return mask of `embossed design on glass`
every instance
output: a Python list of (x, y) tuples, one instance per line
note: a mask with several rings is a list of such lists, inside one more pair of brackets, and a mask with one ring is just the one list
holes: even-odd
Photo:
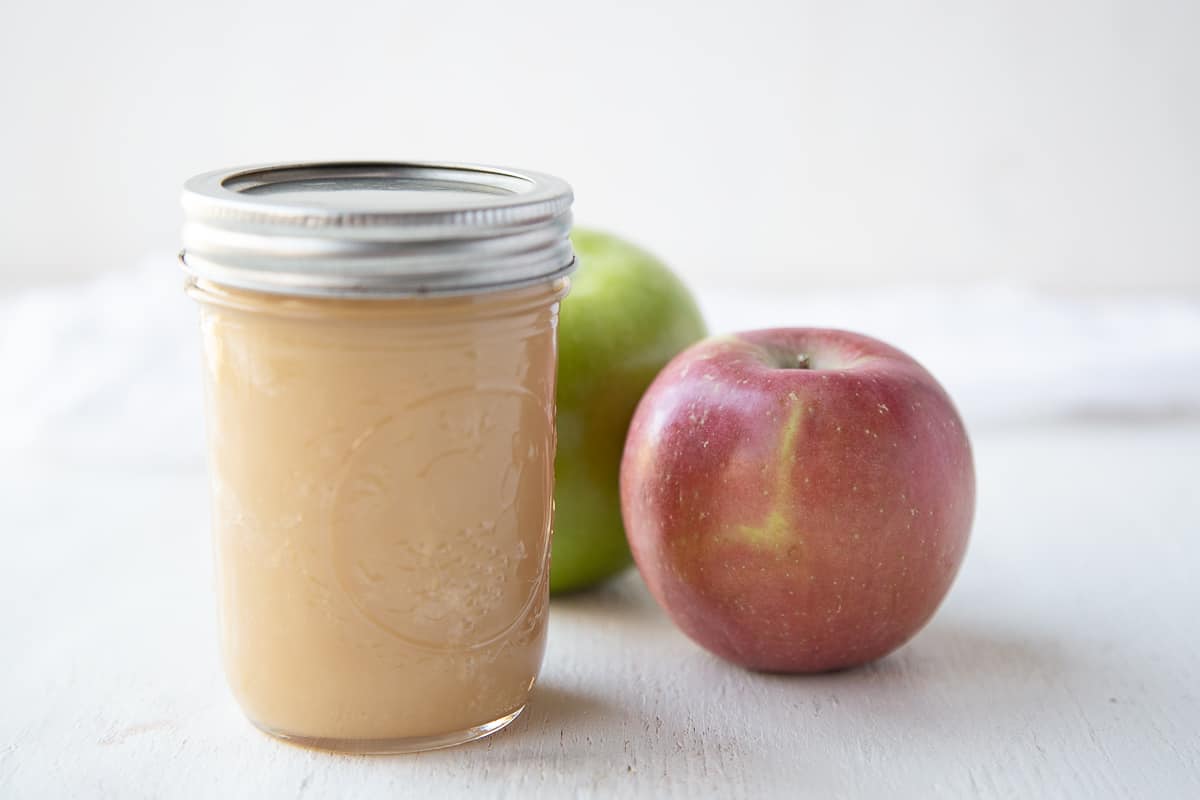
[(395, 752), (467, 741), (505, 724), (522, 709), (539, 669), (545, 645), (554, 430), (555, 324), (565, 279), (530, 287), (464, 296), (363, 301), (272, 296), (193, 282), (189, 291), (201, 302), (218, 589), (224, 663), (232, 689), (253, 722), (271, 733), (314, 745), (363, 752)]
[[(546, 400), (519, 386), (501, 385), (439, 391), (412, 402), (382, 425), (373, 426), (356, 440), (335, 493), (333, 555), (340, 585), (362, 614), (382, 629), (417, 648), (437, 653), (482, 649), (502, 639), (525, 622), (538, 597), (546, 547), (541, 537), (512, 537), (514, 531), (549, 529), (549, 509), (544, 500), (552, 488), (545, 468), (552, 445), (545, 437)], [(381, 540), (372, 533), (391, 520), (406, 520), (407, 536)], [(470, 491), (446, 491), (467, 484)]]

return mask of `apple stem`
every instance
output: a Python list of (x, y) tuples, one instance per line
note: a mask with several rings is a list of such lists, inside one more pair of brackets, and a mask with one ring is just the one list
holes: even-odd
[(809, 356), (804, 353), (796, 354), (796, 368), (801, 369), (809, 369), (810, 363)]

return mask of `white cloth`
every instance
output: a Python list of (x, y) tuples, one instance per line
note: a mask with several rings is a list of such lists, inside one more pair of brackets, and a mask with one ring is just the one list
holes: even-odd
[[(1004, 285), (965, 288), (915, 287), (901, 289), (792, 291), (703, 287), (696, 292), (714, 333), (775, 326), (822, 326), (848, 328), (879, 337), (913, 354), (944, 383), (971, 427), (1059, 419), (1073, 415), (1131, 416), (1200, 415), (1200, 297), (1155, 295), (1074, 298)], [(19, 291), (0, 301), (0, 454), (114, 465), (194, 466), (203, 460), (201, 377), (196, 312), (181, 290), (182, 276), (167, 255), (151, 259), (135, 271), (110, 274), (86, 283)]]
[(935, 287), (771, 293), (758, 290), (700, 292), (701, 304), (714, 330), (722, 331), (775, 326), (811, 326), (844, 328), (875, 336), (913, 355), (945, 385), (970, 426), (1054, 420), (1072, 416), (1137, 417), (1200, 414), (1200, 297), (1155, 295), (1111, 296), (1067, 296), (1011, 286), (992, 285), (960, 288)]

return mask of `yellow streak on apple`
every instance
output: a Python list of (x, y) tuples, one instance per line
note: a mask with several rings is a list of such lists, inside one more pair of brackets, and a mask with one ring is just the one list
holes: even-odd
[(788, 394), (792, 404), (784, 428), (783, 437), (777, 456), (774, 494), (774, 507), (760, 526), (740, 525), (736, 528), (737, 534), (746, 541), (761, 547), (779, 548), (786, 543), (789, 530), (789, 523), (780, 507), (788, 494), (790, 466), (794, 461), (794, 452), (804, 406), (793, 392)]

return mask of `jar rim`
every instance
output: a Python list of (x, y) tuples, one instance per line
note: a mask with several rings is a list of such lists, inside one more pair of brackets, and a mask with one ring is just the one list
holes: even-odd
[(359, 298), (385, 298), (496, 291), (563, 277), (574, 269), (575, 260), (569, 237), (573, 194), (567, 182), (547, 174), (509, 168), (441, 162), (347, 161), (268, 164), (207, 172), (186, 181), (182, 199), (185, 215), (180, 263), (191, 276), (231, 287), (292, 296)]
[(468, 320), (473, 321), (508, 316), (559, 303), (570, 291), (570, 279), (565, 277), (512, 288), (508, 290), (456, 295), (444, 294), (424, 296), (384, 297), (319, 297), (260, 292), (222, 285), (203, 279), (187, 277), (185, 293), (197, 303), (257, 316), (319, 321), (394, 321), (407, 324), (437, 320), (450, 325), (459, 325)]

